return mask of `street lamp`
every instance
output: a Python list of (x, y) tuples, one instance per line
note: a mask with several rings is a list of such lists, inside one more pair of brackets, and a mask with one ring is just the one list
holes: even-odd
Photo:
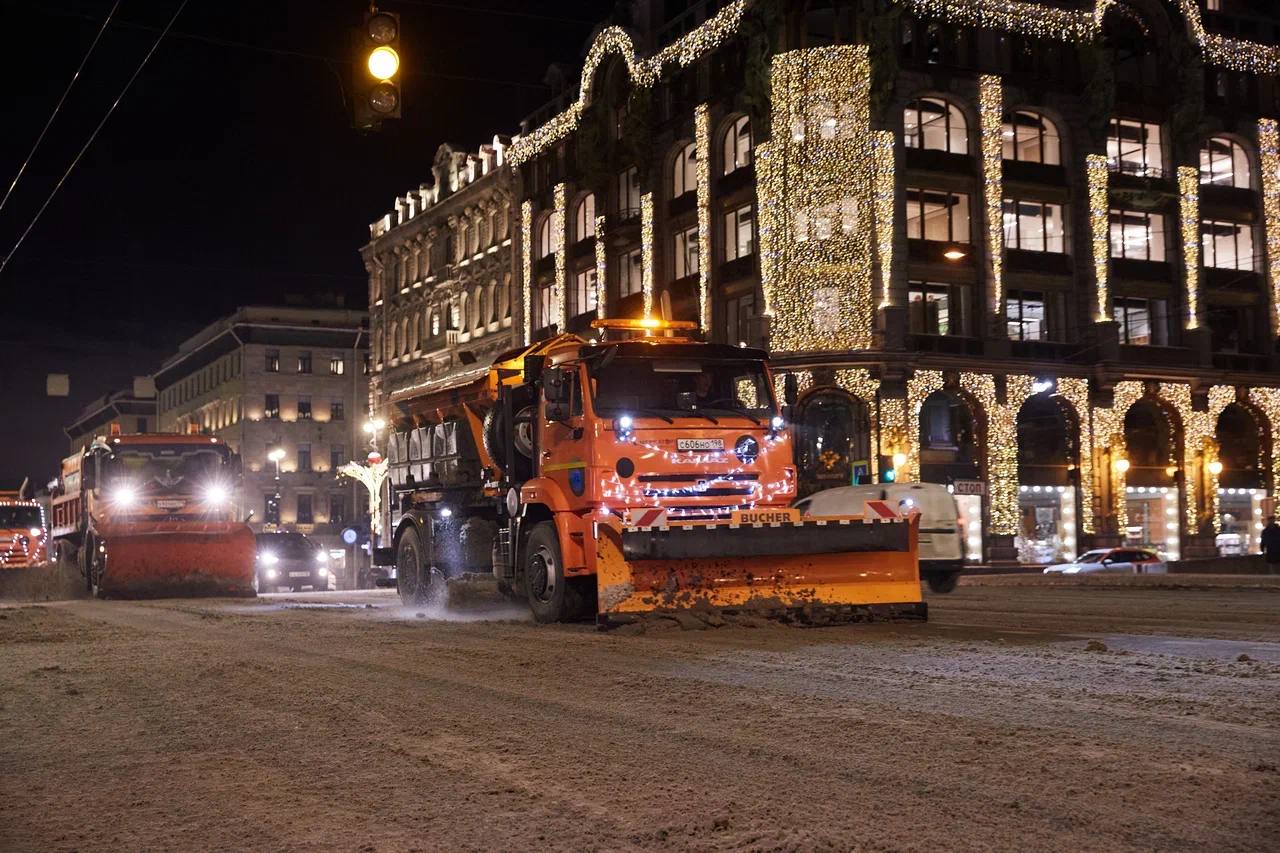
[(1218, 460), (1214, 460), (1209, 463), (1208, 468), (1211, 475), (1218, 476), (1223, 472), (1224, 468), (1223, 463)]
[(285, 456), (285, 452), (283, 448), (278, 447), (271, 450), (268, 454), (268, 459), (275, 463), (275, 480), (278, 482), (280, 478), (280, 462)]
[(375, 417), (365, 423), (363, 428), (365, 432), (370, 435), (370, 445), (374, 450), (378, 450), (378, 435), (386, 426), (386, 422), (383, 418)]

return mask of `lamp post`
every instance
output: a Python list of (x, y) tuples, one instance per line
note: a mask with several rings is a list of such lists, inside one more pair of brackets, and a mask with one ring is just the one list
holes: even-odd
[(370, 435), (370, 446), (375, 452), (378, 448), (378, 435), (386, 426), (386, 421), (382, 418), (376, 417), (371, 419), (364, 424), (364, 431)]
[(264, 523), (270, 523), (279, 524), (280, 504), (282, 497), (280, 489), (280, 462), (285, 456), (284, 448), (276, 447), (269, 452), (267, 458), (275, 464), (275, 476), (274, 476), (275, 488), (273, 498), (275, 506), (275, 513), (276, 518), (273, 523), (268, 519), (264, 518)]

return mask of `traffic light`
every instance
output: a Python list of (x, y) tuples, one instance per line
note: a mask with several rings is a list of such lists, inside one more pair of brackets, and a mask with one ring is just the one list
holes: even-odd
[(365, 13), (362, 26), (353, 33), (352, 109), (354, 126), (363, 129), (376, 129), (383, 119), (401, 118), (402, 97), (400, 82), (400, 17), (398, 13), (380, 11), (375, 8)]

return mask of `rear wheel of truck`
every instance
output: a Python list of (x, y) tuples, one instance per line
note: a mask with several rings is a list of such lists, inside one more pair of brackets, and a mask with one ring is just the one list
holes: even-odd
[(86, 532), (83, 546), (81, 550), (80, 558), (81, 568), (86, 586), (86, 591), (91, 597), (100, 595), (101, 580), (106, 567), (106, 557), (104, 545), (95, 536)]
[(404, 606), (419, 606), (428, 602), (430, 583), (432, 576), (425, 564), (427, 552), (422, 538), (415, 527), (409, 527), (403, 532), (397, 545), (396, 556), (397, 590)]
[(959, 571), (949, 571), (947, 572), (941, 572), (929, 573), (925, 578), (928, 587), (931, 592), (943, 594), (952, 592), (956, 589), (961, 572)]
[(523, 578), (529, 604), (536, 621), (543, 623), (569, 621), (581, 617), (583, 605), (580, 584), (564, 575), (561, 551), (554, 523), (547, 521), (534, 526), (524, 548)]

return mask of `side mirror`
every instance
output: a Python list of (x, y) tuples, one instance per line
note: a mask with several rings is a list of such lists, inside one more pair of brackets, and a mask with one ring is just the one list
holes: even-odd
[(1107, 557), (1102, 560), (1102, 565), (1110, 565), (1115, 562), (1111, 557)]
[(566, 404), (571, 402), (572, 391), (571, 374), (563, 368), (548, 368), (543, 370), (542, 377), (545, 398), (548, 403), (561, 403)]
[(94, 454), (85, 456), (82, 460), (81, 467), (81, 482), (83, 491), (90, 491), (97, 488), (97, 479), (98, 456)]

